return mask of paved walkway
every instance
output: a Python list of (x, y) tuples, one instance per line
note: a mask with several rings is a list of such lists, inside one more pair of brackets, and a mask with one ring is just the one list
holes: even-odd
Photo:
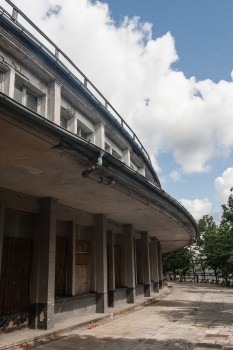
[(196, 350), (215, 349), (233, 350), (233, 289), (211, 285), (201, 284), (172, 284), (171, 293), (166, 298), (146, 306), (139, 308), (135, 311), (116, 316), (104, 322), (89, 324), (81, 328), (78, 328), (71, 331), (54, 336), (54, 340), (46, 343), (37, 345), (35, 349), (52, 350), (73, 350), (77, 349), (82, 350), (100, 350), (104, 349), (117, 350), (181, 350), (192, 349)]

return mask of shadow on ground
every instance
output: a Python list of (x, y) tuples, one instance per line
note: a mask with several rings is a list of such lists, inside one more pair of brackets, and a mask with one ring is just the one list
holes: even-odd
[(112, 350), (153, 350), (185, 350), (192, 349), (196, 346), (190, 342), (184, 341), (186, 340), (176, 339), (165, 341), (159, 341), (155, 339), (145, 339), (141, 338), (135, 339), (103, 337), (104, 338), (99, 338), (92, 336), (80, 336), (76, 335), (62, 336), (60, 335), (55, 337), (48, 342), (37, 342), (34, 346), (28, 347), (23, 347), (20, 349), (31, 349), (56, 350), (60, 349), (67, 350), (103, 350), (107, 349)]

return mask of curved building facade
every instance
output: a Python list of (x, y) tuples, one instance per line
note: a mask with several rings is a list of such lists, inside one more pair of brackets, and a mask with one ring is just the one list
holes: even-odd
[(0, 328), (6, 328), (13, 323), (26, 323), (31, 327), (47, 329), (53, 327), (55, 322), (79, 316), (87, 312), (104, 312), (120, 303), (133, 303), (140, 298), (150, 297), (163, 287), (163, 279), (161, 255), (191, 244), (197, 233), (196, 222), (188, 212), (162, 189), (157, 175), (152, 166), (149, 156), (135, 133), (100, 92), (54, 43), (48, 38), (17, 8), (10, 1), (6, 1), (11, 9), (0, 8), (0, 145), (1, 149), (0, 170)]

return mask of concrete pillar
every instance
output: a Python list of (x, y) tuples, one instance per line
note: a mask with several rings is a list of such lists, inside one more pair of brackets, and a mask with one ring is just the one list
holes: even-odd
[(95, 231), (96, 253), (96, 313), (105, 313), (107, 310), (107, 246), (106, 237), (105, 218), (103, 214), (98, 214), (95, 218)]
[(134, 249), (133, 230), (132, 225), (125, 225), (124, 230), (125, 255), (125, 269), (126, 277), (127, 297), (127, 302), (130, 303), (134, 303), (135, 301), (135, 267), (134, 262), (135, 264), (134, 253)]
[(48, 87), (47, 104), (47, 118), (52, 121), (58, 125), (60, 125), (60, 119), (61, 99), (61, 86), (55, 81), (51, 83), (50, 83)]
[(94, 229), (91, 233), (90, 244), (90, 291), (95, 292), (96, 290), (96, 235), (94, 231)]
[(124, 150), (123, 150), (122, 154), (123, 162), (130, 167), (130, 149), (128, 148)]
[(68, 130), (73, 133), (76, 134), (78, 134), (77, 122), (77, 118), (75, 117), (75, 113), (74, 116), (71, 118), (70, 119), (68, 125), (69, 125)]
[(68, 250), (67, 263), (68, 267), (67, 272), (67, 291), (68, 295), (70, 295), (74, 296), (75, 294), (75, 259), (76, 239), (76, 224), (74, 221), (70, 221), (68, 227)]
[(14, 98), (14, 94), (15, 78), (15, 70), (12, 68), (11, 68), (7, 71), (6, 76), (6, 80), (4, 86), (4, 91), (9, 97), (13, 99)]
[(157, 242), (158, 256), (158, 263), (159, 279), (159, 286), (162, 290), (163, 286), (163, 269), (162, 260), (161, 249), (161, 245), (159, 241)]
[(145, 167), (142, 167), (138, 169), (138, 171), (141, 175), (145, 176)]
[(98, 124), (95, 127), (95, 145), (99, 147), (104, 150), (105, 148), (105, 127), (103, 123), (102, 122)]
[(0, 278), (1, 276), (1, 267), (2, 257), (3, 245), (4, 229), (5, 210), (5, 207), (2, 205), (0, 205)]
[(108, 245), (108, 306), (113, 307), (114, 307), (114, 301), (115, 283), (115, 265), (114, 246), (114, 233), (111, 231), (107, 231)]
[(158, 255), (157, 240), (154, 238), (152, 238), (151, 241), (151, 256), (150, 254), (151, 260), (151, 279), (153, 283), (153, 288), (155, 293), (158, 293), (159, 291), (159, 279), (158, 260)]
[(146, 297), (150, 297), (151, 295), (151, 278), (150, 265), (149, 246), (149, 241), (148, 234), (147, 232), (143, 232), (141, 233), (142, 255), (142, 262), (143, 274), (144, 292), (144, 296)]
[(54, 305), (55, 283), (55, 269), (56, 247), (56, 200), (49, 198), (41, 199), (40, 206), (40, 210), (38, 222), (37, 235), (34, 246), (36, 255), (35, 260), (36, 268), (34, 268), (34, 276), (32, 276), (32, 287), (31, 292), (32, 308), (30, 324), (31, 328), (48, 329), (54, 327)]

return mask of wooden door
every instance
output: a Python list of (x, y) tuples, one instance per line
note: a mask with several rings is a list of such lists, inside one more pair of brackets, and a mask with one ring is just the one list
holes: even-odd
[(89, 292), (90, 290), (90, 243), (89, 241), (81, 240), (76, 240), (76, 269), (75, 290), (76, 294), (84, 294)]
[(66, 295), (67, 289), (67, 246), (68, 248), (67, 238), (57, 236), (56, 239), (56, 258), (55, 279), (55, 296), (62, 296)]
[(32, 240), (28, 239), (11, 238), (5, 237), (3, 241), (3, 249), (0, 284), (0, 316), (29, 311), (30, 303), (30, 280), (32, 257)]
[(121, 249), (120, 245), (114, 245), (114, 252), (115, 270), (115, 287), (117, 288), (121, 287)]

